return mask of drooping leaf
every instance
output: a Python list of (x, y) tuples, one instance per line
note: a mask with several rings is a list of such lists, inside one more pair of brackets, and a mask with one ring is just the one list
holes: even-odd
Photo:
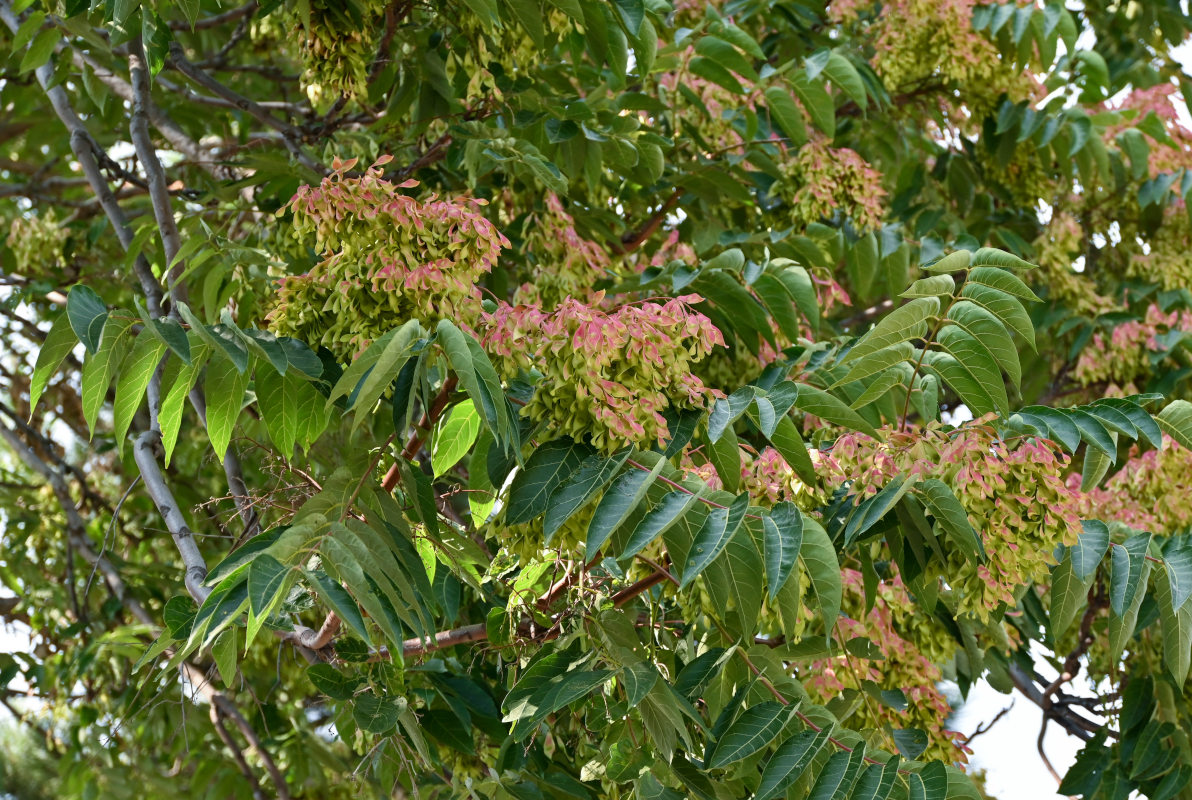
[(782, 502), (775, 505), (763, 519), (764, 533), (764, 557), (769, 597), (772, 602), (790, 576), (801, 550), (803, 535), (803, 515), (794, 504), (789, 502)]
[(62, 314), (53, 323), (38, 353), (29, 389), (29, 404), (31, 410), (35, 408), (50, 378), (58, 369), (67, 356), (79, 341), (73, 329), (69, 314)]
[(148, 385), (159, 365), (167, 345), (154, 337), (142, 334), (138, 336), (131, 351), (124, 361), (117, 379), (113, 410), (113, 428), (118, 451), (122, 451), (124, 442), (133, 418), (143, 399)]
[(788, 787), (798, 781), (816, 756), (826, 745), (830, 735), (830, 728), (825, 727), (819, 731), (808, 729), (794, 735), (781, 744), (766, 764), (763, 770), (759, 785), (754, 795), (754, 800), (772, 800), (784, 794)]
[(696, 533), (681, 574), (680, 588), (685, 588), (721, 554), (743, 520), (749, 504), (749, 495), (743, 494), (737, 497), (729, 507), (713, 508), (708, 514), (700, 530)]
[(519, 524), (530, 520), (545, 512), (549, 505), (550, 497), (576, 470), (579, 466), (593, 451), (590, 446), (563, 437), (547, 442), (534, 451), (514, 479), (510, 489), (506, 518), (507, 524)]

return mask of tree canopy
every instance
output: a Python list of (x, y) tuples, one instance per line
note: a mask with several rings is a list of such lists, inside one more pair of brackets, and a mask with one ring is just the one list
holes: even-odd
[(0, 699), (28, 730), (5, 738), (0, 787), (23, 797), (465, 797), (482, 799), (982, 798), (950, 713), (977, 681), (1022, 695), (1084, 746), (1058, 790), (1082, 798), (1192, 798), (1192, 351), (1192, 124), (1178, 47), (1192, 32), (1192, 18), (1178, 0), (978, 3), (973, 0), (427, 0), (0, 0), (0, 337), (0, 616), (30, 635), (30, 651), (0, 654)]

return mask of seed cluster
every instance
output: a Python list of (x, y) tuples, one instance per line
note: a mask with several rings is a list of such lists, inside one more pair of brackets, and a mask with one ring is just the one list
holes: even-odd
[(466, 199), (415, 199), (399, 192), (417, 185), (413, 180), (397, 185), (383, 179), (381, 168), (390, 159), (382, 158), (358, 177), (347, 174), (355, 161), (337, 162), (333, 173), (316, 186), (303, 186), (287, 207), (294, 215), (294, 235), (322, 254), (324, 259), (306, 274), (284, 279), (269, 320), (272, 331), (325, 346), (341, 357), (349, 357), (387, 331), (413, 318), (430, 325), (444, 318), (473, 327), (479, 320), (482, 299), (476, 282), (493, 267), (508, 241), (477, 209), (478, 202)]

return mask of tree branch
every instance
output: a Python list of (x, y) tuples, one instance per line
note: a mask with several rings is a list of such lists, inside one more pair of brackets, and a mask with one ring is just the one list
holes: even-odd
[[(36, 69), (35, 75), (58, 117), (69, 131), (71, 149), (110, 221), (123, 248), (127, 251), (134, 237), (123, 212), (100, 170), (96, 155), (103, 153), (71, 106), (63, 86), (54, 84), (54, 67), (48, 63)], [(134, 261), (134, 271), (144, 291), (149, 311), (157, 316), (161, 315), (161, 288), (147, 260), (139, 254)], [(15, 33), (21, 24), (8, 0), (0, 0), (0, 19)]]
[[(181, 247), (181, 237), (175, 219), (165, 173), (149, 134), (148, 123), (148, 109), (151, 104), (148, 69), (145, 64), (143, 47), (140, 39), (134, 39), (129, 61), (134, 99), (130, 123), (130, 134), (139, 159), (146, 176), (153, 210), (162, 241), (166, 260), (169, 270), (167, 283), (172, 301), (187, 302), (185, 287), (177, 285), (184, 270), (184, 264), (177, 261), (176, 257)], [(172, 302), (171, 313), (177, 314)]]
[(155, 620), (137, 600), (129, 595), (127, 587), (115, 567), (103, 556), (96, 554), (86, 533), (86, 524), (80, 515), (62, 475), (47, 464), (8, 426), (0, 421), (0, 437), (29, 468), (43, 476), (50, 485), (63, 510), (67, 522), (66, 533), (76, 552), (99, 570), (113, 595), (140, 621), (149, 625), (156, 625)]
[(238, 109), (248, 114), (263, 124), (280, 132), (284, 143), (299, 162), (322, 177), (330, 172), (325, 166), (316, 162), (302, 149), (298, 130), (289, 124), (277, 118), (257, 103), (241, 95), (217, 81), (187, 59), (180, 45), (173, 41), (170, 46), (170, 65), (199, 85), (230, 102)]

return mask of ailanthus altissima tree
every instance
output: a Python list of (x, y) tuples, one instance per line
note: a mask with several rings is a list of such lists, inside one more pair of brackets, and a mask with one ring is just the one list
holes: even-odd
[(1058, 790), (1082, 798), (1192, 798), (1192, 353), (1191, 127), (1177, 47), (1192, 31), (1180, 2), (765, 0), (394, 0), (0, 0), (0, 281), (0, 583), (0, 612), (32, 645), (0, 656), (0, 699), (27, 729), (24, 757), (0, 765), (0, 786), (25, 796), (588, 798), (981, 798), (963, 735), (948, 729), (952, 706), (979, 680), (1032, 701), (1084, 748)]

